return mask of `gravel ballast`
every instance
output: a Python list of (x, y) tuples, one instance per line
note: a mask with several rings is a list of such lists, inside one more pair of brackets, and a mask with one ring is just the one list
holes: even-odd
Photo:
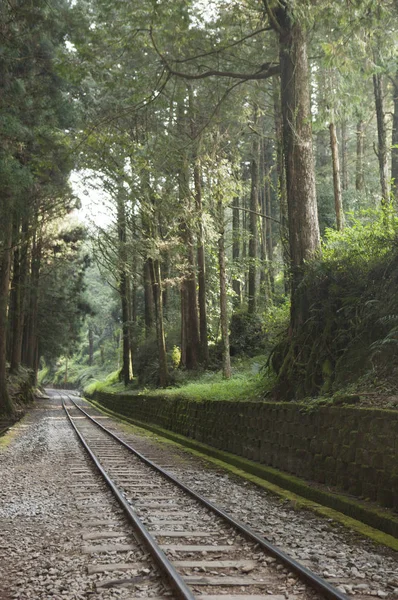
[[(82, 488), (99, 484), (98, 476), (83, 451), (65, 416), (58, 394), (52, 392), (50, 399), (38, 401), (21, 422), (16, 425), (9, 435), (11, 442), (0, 450), (0, 600), (24, 599), (80, 600), (90, 598), (132, 598), (131, 589), (107, 587), (100, 589), (100, 584), (110, 578), (110, 573), (89, 573), (89, 565), (102, 562), (115, 562), (115, 552), (90, 555), (83, 552), (83, 534), (94, 519), (118, 519), (117, 525), (125, 525), (125, 520), (108, 490), (103, 486), (99, 490), (98, 509), (82, 498)], [(139, 563), (140, 568), (132, 573), (139, 582), (134, 591), (134, 597), (160, 596), (167, 592), (157, 576), (153, 578), (151, 565), (146, 554), (132, 538), (134, 549), (125, 554), (125, 563)]]
[[(89, 573), (88, 566), (94, 563), (113, 562), (112, 556), (89, 556), (83, 552), (82, 530), (86, 530), (85, 524), (92, 516), (81, 501), (72, 470), (90, 474), (93, 483), (98, 480), (64, 415), (58, 393), (52, 392), (49, 400), (40, 400), (24, 419), (8, 434), (10, 441), (0, 452), (0, 599), (24, 598), (39, 599), (128, 598), (169, 594), (151, 575), (146, 556), (138, 547), (126, 557), (126, 562), (142, 561), (142, 570), (136, 573), (143, 582), (133, 590), (118, 588), (100, 588), (101, 581), (109, 580), (114, 574)], [(398, 599), (398, 554), (362, 538), (330, 520), (321, 518), (308, 511), (295, 509), (290, 502), (283, 502), (271, 494), (175, 446), (135, 429), (133, 434), (122, 425), (107, 419), (106, 424), (119, 432), (122, 436), (198, 491), (253, 527), (275, 544), (351, 596)], [(105, 489), (101, 502), (102, 518), (108, 518), (113, 509), (113, 500)]]
[[(348, 595), (358, 597), (372, 597), (398, 599), (398, 553), (381, 545), (376, 544), (330, 519), (317, 516), (308, 510), (297, 509), (291, 501), (283, 501), (271, 493), (224, 470), (201, 458), (194, 456), (187, 451), (152, 434), (146, 434), (143, 429), (134, 428), (135, 434), (127, 433), (128, 426), (114, 424), (112, 430), (124, 432), (122, 437), (158, 463), (201, 494), (225, 509), (238, 519), (248, 524), (277, 546)], [(90, 414), (101, 414), (91, 407)]]

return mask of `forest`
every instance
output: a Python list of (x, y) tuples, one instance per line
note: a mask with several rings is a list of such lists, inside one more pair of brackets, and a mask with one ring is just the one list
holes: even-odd
[(172, 0), (132, 0), (8, 0), (0, 5), (0, 414), (13, 414), (36, 385), (116, 390), (167, 389), (237, 399), (247, 397), (299, 400), (360, 392), (391, 397), (396, 393), (398, 325), (398, 224), (396, 200), (398, 188), (398, 4), (393, 0)]

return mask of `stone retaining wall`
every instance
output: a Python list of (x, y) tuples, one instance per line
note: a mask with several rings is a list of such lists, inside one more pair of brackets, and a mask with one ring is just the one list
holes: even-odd
[(110, 409), (140, 421), (154, 424), (212, 446), (313, 481), (333, 485), (356, 496), (378, 501), (381, 505), (398, 510), (398, 411), (379, 410), (348, 407), (320, 407), (312, 412), (306, 412), (298, 405), (290, 403), (276, 403), (211, 401), (197, 402), (179, 398), (123, 395), (95, 392), (94, 399)]

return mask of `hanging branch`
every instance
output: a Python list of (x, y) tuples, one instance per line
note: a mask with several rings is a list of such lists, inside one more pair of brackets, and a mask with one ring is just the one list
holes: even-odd
[(254, 211), (250, 209), (242, 207), (238, 207), (230, 203), (229, 207), (237, 210), (246, 212), (254, 214), (277, 223), (278, 224), (280, 224), (280, 221), (270, 216), (260, 212)]
[(214, 50), (183, 59), (175, 59), (173, 62), (181, 64), (195, 60), (199, 58), (202, 58), (216, 54), (218, 54), (233, 47), (238, 45), (251, 38), (263, 32), (270, 31), (274, 28), (270, 27), (264, 27), (257, 30), (230, 44), (225, 45)]
[(278, 22), (273, 11), (270, 6), (268, 0), (263, 0), (264, 7), (269, 19), (273, 29), (280, 35), (284, 32), (282, 28)]
[(160, 58), (163, 66), (169, 74), (178, 77), (189, 80), (198, 80), (214, 76), (219, 77), (227, 77), (237, 79), (244, 81), (255, 80), (261, 80), (269, 78), (280, 73), (280, 69), (279, 64), (269, 62), (262, 64), (258, 71), (250, 74), (244, 73), (238, 73), (231, 71), (223, 71), (211, 69), (198, 74), (190, 74), (174, 70), (170, 65), (165, 57), (158, 48), (154, 39), (152, 28), (150, 32), (151, 41), (156, 52)]

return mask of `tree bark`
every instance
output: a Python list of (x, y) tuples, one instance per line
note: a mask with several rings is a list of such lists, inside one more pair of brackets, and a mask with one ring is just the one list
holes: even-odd
[(152, 271), (153, 291), (156, 320), (156, 327), (158, 351), (159, 367), (159, 385), (162, 387), (167, 387), (169, 383), (169, 377), (167, 361), (166, 347), (164, 327), (161, 281), (161, 273), (159, 260), (152, 260)]
[(187, 229), (184, 235), (187, 245), (188, 271), (184, 281), (185, 297), (185, 308), (184, 312), (185, 324), (186, 348), (186, 360), (184, 366), (188, 369), (195, 369), (198, 367), (200, 354), (200, 347), (199, 326), (197, 305), (196, 286), (196, 278), (194, 268), (194, 260), (193, 241), (189, 231)]
[(131, 321), (130, 306), (129, 279), (127, 271), (126, 233), (126, 220), (124, 199), (119, 191), (117, 202), (117, 219), (118, 239), (119, 245), (118, 249), (119, 271), (119, 293), (121, 302), (122, 316), (122, 360), (121, 377), (126, 387), (129, 384), (133, 375), (130, 325)]
[(182, 281), (180, 288), (180, 295), (181, 333), (181, 350), (180, 367), (186, 367), (187, 361), (187, 343), (186, 320), (187, 303), (186, 294), (186, 290), (185, 281)]
[(152, 334), (154, 321), (154, 308), (153, 293), (151, 283), (151, 279), (150, 266), (149, 259), (146, 259), (144, 263), (143, 269), (144, 291), (144, 305), (145, 327), (145, 334), (147, 339)]
[[(274, 266), (273, 262), (274, 258), (274, 248), (272, 226), (272, 221), (269, 219), (265, 219), (267, 252), (268, 262), (268, 270), (269, 278), (271, 289), (271, 295), (275, 294), (275, 281)], [(269, 179), (267, 179), (265, 187), (265, 198), (266, 206), (265, 215), (272, 217), (272, 198), (271, 187)]]
[(19, 241), (19, 246), (18, 251), (15, 250), (12, 285), (15, 294), (13, 314), (14, 315), (12, 326), (13, 331), (10, 355), (10, 371), (13, 373), (17, 372), (20, 366), (22, 358), (22, 347), (25, 311), (26, 305), (26, 286), (28, 271), (28, 250), (29, 242), (28, 223), (26, 218), (23, 218), (21, 238)]
[(7, 385), (6, 352), (7, 313), (9, 293), (10, 272), (12, 257), (12, 218), (10, 212), (4, 211), (2, 225), (2, 243), (0, 247), (0, 414), (11, 415), (14, 410), (8, 390)]
[(394, 108), (393, 112), (392, 133), (391, 165), (391, 178), (393, 182), (392, 185), (392, 189), (396, 202), (398, 199), (398, 72), (393, 83), (393, 98)]
[(42, 254), (42, 245), (41, 234), (38, 230), (33, 233), (33, 238), (31, 254), (31, 261), (29, 287), (30, 287), (29, 300), (29, 305), (25, 343), (26, 350), (24, 363), (33, 373), (32, 381), (36, 382), (36, 374), (35, 370), (36, 362), (37, 338), (38, 305), (39, 297), (39, 290), (40, 274)]
[(280, 31), (281, 99), (282, 105), (284, 149), (286, 165), (287, 200), (288, 208), (290, 253), (292, 272), (292, 295), (291, 326), (293, 330), (302, 322), (306, 314), (306, 307), (296, 293), (302, 277), (305, 262), (315, 256), (320, 247), (320, 237), (316, 196), (314, 160), (313, 156), (308, 63), (306, 36), (298, 18), (290, 14), (287, 2), (281, 1), (280, 6), (275, 12)]
[[(275, 283), (273, 259), (274, 247), (273, 240), (272, 219), (264, 219), (265, 225), (267, 253), (268, 267), (268, 277), (270, 284), (271, 297), (275, 292)], [(263, 212), (267, 216), (272, 217), (272, 196), (270, 175), (272, 162), (272, 149), (269, 144), (264, 145), (264, 154), (266, 167), (265, 192), (265, 203)]]
[[(249, 242), (249, 262), (248, 285), (248, 310), (249, 314), (255, 314), (257, 307), (257, 267), (256, 265), (258, 253), (258, 216), (254, 213), (259, 212), (258, 204), (259, 186), (259, 145), (260, 141), (258, 133), (254, 133), (252, 145), (251, 172), (251, 185), (250, 204), (249, 225), (249, 231), (250, 235)], [(254, 111), (254, 124), (256, 127), (257, 121), (257, 106)]]
[(235, 294), (234, 305), (238, 308), (240, 307), (242, 299), (241, 283), (239, 278), (236, 274), (240, 268), (240, 236), (241, 238), (240, 225), (239, 198), (235, 197), (233, 201), (232, 216), (232, 235), (233, 239), (232, 250), (232, 257), (235, 274), (232, 279), (232, 288)]
[(229, 337), (229, 328), (228, 315), (227, 292), (226, 265), (225, 251), (224, 224), (224, 210), (221, 196), (217, 202), (217, 210), (220, 223), (219, 228), (218, 251), (219, 272), (220, 290), (220, 322), (221, 328), (222, 350), (223, 376), (228, 380), (231, 376), (230, 348)]
[(387, 141), (387, 135), (385, 119), (383, 89), (383, 81), (381, 73), (373, 74), (373, 82), (375, 101), (377, 125), (378, 139), (377, 155), (379, 164), (379, 171), (382, 199), (381, 198), (382, 205), (386, 205), (389, 201), (388, 176), (388, 167), (387, 158), (388, 154)]
[(200, 345), (201, 351), (201, 361), (205, 367), (208, 363), (209, 357), (207, 329), (206, 283), (206, 272), (203, 221), (202, 193), (201, 182), (201, 174), (199, 158), (196, 155), (194, 165), (194, 175), (195, 197), (196, 208), (198, 219), (198, 239), (197, 252), (198, 274), (198, 292), (199, 314)]
[(336, 218), (337, 231), (342, 231), (344, 227), (344, 218), (342, 198), (340, 174), (338, 146), (335, 125), (332, 120), (329, 125), (330, 137), (330, 143), (332, 155), (333, 182), (334, 188), (334, 195)]
[(285, 162), (283, 144), (283, 127), (281, 106), (280, 87), (274, 79), (273, 91), (275, 132), (276, 144), (276, 164), (278, 183), (278, 190), (280, 217), (279, 233), (281, 242), (284, 267), (284, 291), (286, 295), (290, 295), (290, 255), (289, 232), (288, 221), (286, 179)]
[[(200, 350), (200, 361), (205, 367), (208, 363), (209, 357), (207, 323), (206, 282), (206, 271), (205, 250), (203, 224), (202, 187), (202, 179), (200, 153), (201, 142), (196, 119), (195, 101), (192, 86), (188, 86), (189, 105), (190, 131), (192, 139), (195, 140), (193, 151), (193, 169), (196, 213), (198, 226), (197, 227), (197, 261), (199, 324)], [(179, 118), (180, 131), (182, 132), (184, 118), (180, 111)]]
[[(178, 174), (179, 196), (179, 201), (182, 214), (180, 221), (180, 236), (186, 250), (187, 268), (182, 285), (182, 296), (181, 313), (182, 331), (185, 330), (183, 337), (185, 341), (185, 351), (181, 353), (185, 358), (185, 365), (182, 361), (182, 365), (189, 369), (195, 369), (198, 367), (200, 355), (200, 341), (198, 311), (196, 288), (195, 255), (194, 249), (195, 245), (191, 225), (189, 221), (191, 218), (191, 194), (189, 184), (190, 175), (188, 158), (186, 149), (182, 148)], [(183, 101), (179, 100), (177, 112), (178, 127), (181, 137), (183, 137), (185, 117)], [(185, 327), (182, 322), (185, 320)]]
[[(7, 320), (7, 360), (11, 363), (11, 357), (15, 339), (15, 327), (18, 321), (20, 313), (21, 295), (20, 293), (19, 282), (20, 257), (21, 247), (20, 219), (19, 215), (14, 215), (13, 222), (12, 242), (13, 252), (12, 267), (10, 277), (9, 304)], [(10, 365), (10, 372), (11, 370), (11, 364)]]
[[(268, 272), (267, 241), (267, 219), (261, 218), (259, 231), (260, 235), (260, 258), (261, 262), (260, 279), (260, 297), (264, 296), (265, 301), (266, 303), (270, 295), (270, 290)], [(259, 180), (258, 199), (259, 209), (261, 213), (266, 214), (266, 178), (265, 174), (266, 168), (265, 149), (263, 141), (260, 141), (259, 156)]]
[(347, 123), (344, 116), (341, 125), (341, 161), (342, 183), (342, 190), (344, 191), (348, 190), (348, 160), (347, 141), (348, 143), (347, 136)]
[(132, 324), (136, 324), (137, 322), (137, 284), (135, 276), (132, 280), (131, 297), (131, 314)]
[(88, 356), (88, 366), (92, 366), (93, 362), (94, 346), (94, 336), (93, 327), (91, 322), (89, 322), (88, 329), (88, 347), (89, 345), (88, 351), (89, 349)]
[(357, 191), (363, 191), (364, 187), (364, 122), (360, 119), (357, 124), (357, 130), (356, 134), (357, 138), (356, 151), (356, 181), (355, 185)]

